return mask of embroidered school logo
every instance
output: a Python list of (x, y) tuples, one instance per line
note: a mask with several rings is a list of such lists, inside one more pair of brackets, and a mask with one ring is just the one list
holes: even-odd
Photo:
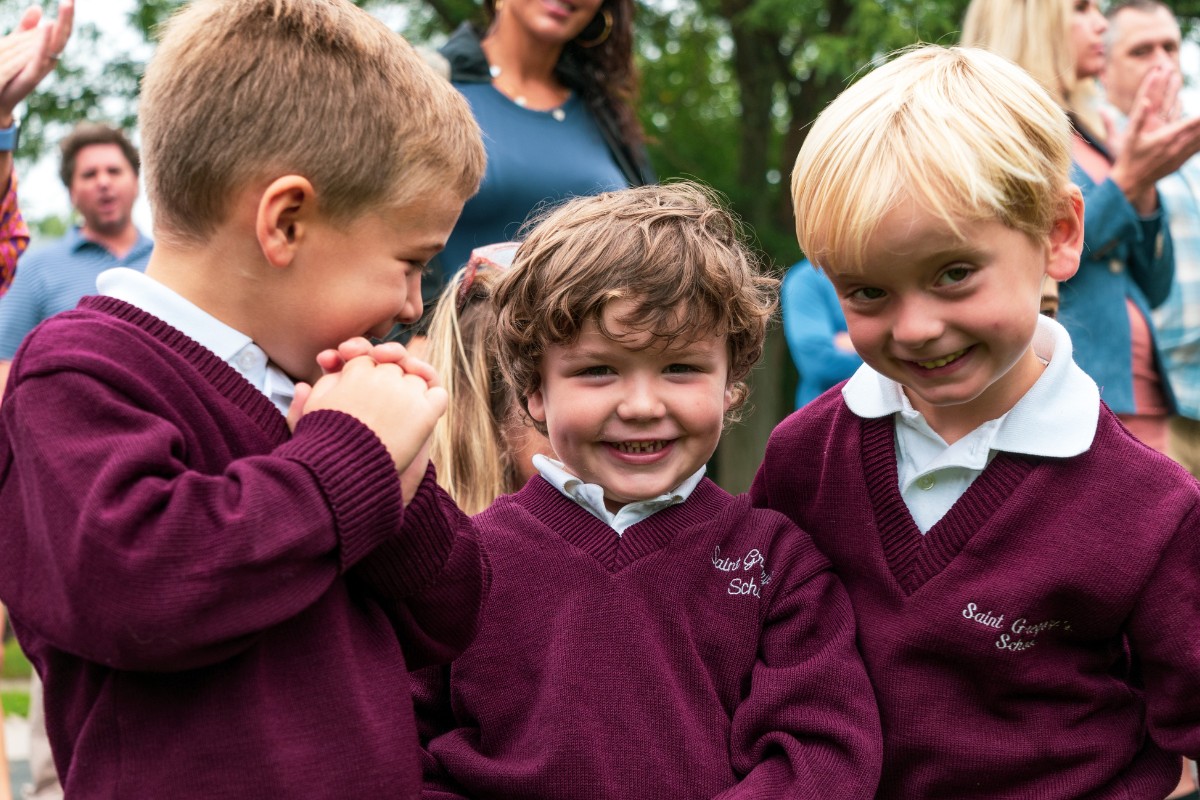
[[(720, 547), (716, 546), (712, 558), (712, 564), (716, 570), (726, 573), (737, 573), (728, 583), (726, 593), (730, 595), (759, 597), (761, 588), (766, 586), (771, 581), (771, 574), (767, 571), (764, 558), (759, 550), (755, 548), (738, 558), (722, 557)], [(751, 573), (748, 577), (745, 573)]]
[(982, 610), (975, 602), (968, 602), (961, 613), (962, 617), (975, 623), (999, 632), (994, 643), (995, 648), (1003, 651), (1018, 652), (1030, 650), (1036, 646), (1039, 635), (1051, 630), (1072, 631), (1071, 623), (1063, 619), (1054, 619), (1035, 621), (1022, 616), (1015, 619), (1010, 623), (1005, 622), (1006, 613), (997, 614), (990, 610)]

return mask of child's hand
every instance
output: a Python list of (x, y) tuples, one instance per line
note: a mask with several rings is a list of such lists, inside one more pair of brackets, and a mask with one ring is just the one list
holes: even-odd
[(298, 415), (328, 408), (350, 414), (372, 429), (388, 449), (398, 470), (402, 472), (411, 464), (426, 442), (437, 420), (445, 411), (448, 401), (445, 389), (430, 385), (423, 375), (405, 371), (399, 364), (392, 362), (379, 363), (366, 354), (350, 358), (340, 365), (339, 371), (326, 374), (309, 390), (299, 390), (292, 406), (303, 405)]
[[(339, 372), (344, 364), (354, 357), (371, 354), (372, 344), (362, 336), (341, 343), (338, 348), (325, 350), (318, 354), (316, 360), (323, 373), (327, 375)], [(305, 382), (296, 382), (294, 389), (294, 394), (287, 417), (287, 423), (290, 431), (294, 432), (297, 424), (306, 411), (305, 405), (312, 390), (312, 385)]]
[(342, 343), (335, 349), (324, 350), (318, 354), (316, 359), (319, 366), (325, 374), (335, 373), (340, 371), (344, 364), (354, 358), (365, 355), (371, 355), (374, 346), (365, 337), (355, 337)]
[(407, 507), (415, 495), (423, 479), (430, 460), (429, 455), (430, 439), (426, 438), (422, 446), (407, 468), (403, 469), (400, 474), (400, 479), (403, 505)]
[(378, 363), (394, 363), (400, 366), (405, 372), (419, 375), (424, 378), (431, 387), (440, 385), (440, 380), (433, 368), (426, 362), (410, 354), (406, 348), (398, 342), (386, 342), (374, 345), (362, 337), (357, 337), (344, 342), (335, 349), (322, 351), (317, 357), (317, 361), (323, 372), (327, 374), (339, 371), (345, 363), (354, 358), (365, 355), (369, 356)]

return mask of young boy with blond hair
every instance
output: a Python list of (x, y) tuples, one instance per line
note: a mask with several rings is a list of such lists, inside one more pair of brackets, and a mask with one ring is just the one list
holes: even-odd
[(876, 785), (880, 744), (877, 711), (854, 641), (852, 616), (844, 591), (806, 535), (777, 513), (751, 509), (746, 496), (731, 497), (703, 475), (726, 421), (745, 400), (745, 379), (761, 352), (775, 282), (758, 274), (733, 219), (700, 186), (684, 183), (640, 188), (572, 200), (541, 220), (521, 246), (509, 272), (495, 289), (499, 362), (528, 416), (548, 435), (558, 460), (534, 456), (539, 475), (474, 518), (493, 576), (476, 642), (450, 666), (417, 687), (427, 757), (426, 796), (553, 798), (871, 798)]
[(1066, 280), (1077, 270), (1083, 239), (1081, 191), (1069, 182), (1071, 127), (1060, 107), (1026, 73), (998, 56), (971, 49), (927, 47), (903, 55), (850, 86), (815, 122), (797, 160), (792, 184), (800, 245), (837, 288), (853, 343), (866, 364), (853, 376), (777, 426), (751, 492), (755, 505), (784, 512), (810, 532), (848, 588), (858, 621), (859, 642), (880, 704), (885, 746), (879, 798), (1037, 798), (1041, 800), (1165, 797), (1179, 779), (1179, 755), (1200, 755), (1200, 488), (1180, 467), (1135, 440), (1100, 401), (1097, 387), (1071, 359), (1071, 339), (1060, 325), (1038, 313), (1043, 279)]
[(145, 274), (119, 269), (101, 275), (98, 295), (37, 327), (16, 355), (0, 414), (0, 589), (20, 640), (45, 681), (45, 720), (66, 797), (408, 797), (418, 791), (419, 767), (405, 668), (451, 658), (473, 635), (483, 582), (477, 542), (435, 486), (421, 449), (447, 400), (428, 369), (392, 345), (372, 351), (366, 339), (419, 316), (422, 266), (440, 249), (483, 172), (483, 147), (469, 108), (403, 40), (346, 0), (197, 0), (170, 21), (145, 78), (139, 112), (157, 245)]

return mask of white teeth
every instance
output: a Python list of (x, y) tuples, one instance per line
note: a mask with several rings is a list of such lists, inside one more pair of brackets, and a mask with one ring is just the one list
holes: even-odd
[(626, 453), (653, 453), (662, 450), (666, 443), (660, 439), (654, 441), (621, 442), (615, 443), (615, 447), (621, 452)]
[(927, 369), (932, 369), (944, 366), (956, 360), (966, 352), (965, 348), (937, 359), (930, 361), (917, 361), (918, 365)]

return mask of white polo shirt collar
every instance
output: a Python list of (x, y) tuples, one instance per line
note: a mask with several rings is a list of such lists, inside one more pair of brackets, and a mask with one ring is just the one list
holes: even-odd
[(604, 488), (597, 484), (586, 483), (566, 470), (562, 463), (541, 454), (532, 456), (532, 464), (546, 480), (564, 495), (610, 526), (620, 535), (629, 527), (663, 509), (685, 501), (704, 477), (707, 468), (703, 466), (674, 490), (656, 497), (628, 504), (614, 513), (609, 511), (604, 503)]

